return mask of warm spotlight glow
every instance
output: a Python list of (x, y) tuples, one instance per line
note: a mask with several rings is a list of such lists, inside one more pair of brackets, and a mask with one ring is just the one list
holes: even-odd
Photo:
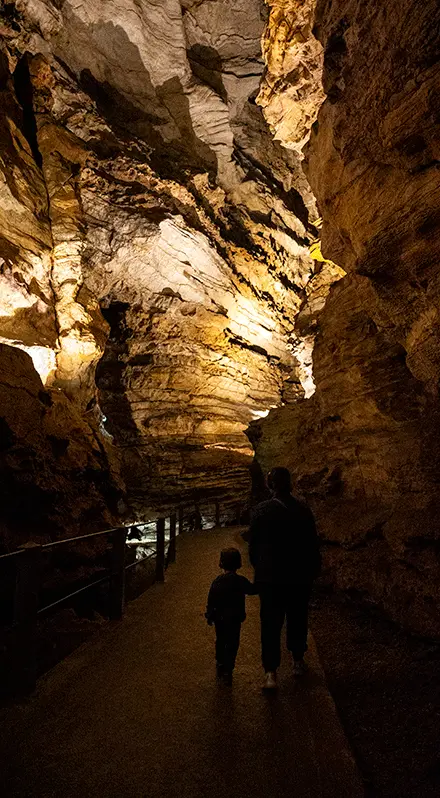
[(48, 347), (36, 346), (27, 346), (17, 341), (1, 337), (0, 338), (0, 342), (20, 349), (29, 354), (32, 359), (35, 370), (37, 371), (44, 385), (46, 385), (50, 374), (56, 370), (56, 355), (53, 349)]
[(254, 453), (254, 450), (250, 448), (245, 446), (241, 447), (231, 446), (225, 443), (215, 443), (211, 444), (205, 444), (204, 447), (206, 449), (225, 450), (231, 452), (236, 452), (246, 456), (253, 457)]
[(267, 417), (271, 409), (274, 409), (278, 407), (278, 405), (274, 404), (267, 409), (263, 410), (251, 410), (252, 415), (254, 420)]
[(266, 409), (266, 410), (259, 411), (253, 410), (251, 412), (254, 419), (258, 419), (262, 418), (267, 417), (270, 411), (270, 409)]

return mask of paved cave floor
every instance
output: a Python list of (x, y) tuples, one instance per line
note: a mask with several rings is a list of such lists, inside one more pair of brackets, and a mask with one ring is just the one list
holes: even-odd
[[(250, 598), (234, 688), (229, 692), (215, 686), (212, 655), (213, 633), (202, 620), (207, 586), (217, 571), (218, 550), (222, 545), (241, 542), (238, 528), (202, 533), (179, 540), (177, 564), (169, 570), (165, 586), (157, 585), (129, 604), (123, 624), (107, 628), (42, 678), (35, 697), (0, 711), (6, 796), (45, 798), (139, 795), (205, 795), (206, 785), (214, 772), (219, 776), (209, 791), (224, 798), (241, 784), (242, 795), (271, 795), (296, 786), (295, 798), (354, 798), (353, 790), (345, 791), (347, 774), (341, 772), (341, 751), (347, 743), (333, 744), (335, 725), (322, 676), (321, 665), (366, 788), (366, 798), (429, 798), (440, 795), (439, 729), (440, 725), (440, 644), (410, 636), (385, 619), (377, 610), (318, 587), (315, 592), (311, 615), (311, 679), (296, 686), (290, 677), (286, 651), (281, 676), (282, 691), (275, 702), (264, 700), (259, 690), (258, 601)], [(240, 760), (244, 775), (237, 781), (231, 770), (224, 767), (224, 757)], [(270, 746), (253, 751), (253, 744), (269, 731)], [(193, 768), (200, 753), (208, 757), (200, 774)], [(261, 758), (263, 778), (254, 769), (254, 763)], [(234, 735), (224, 738), (224, 727), (232, 728)], [(170, 720), (177, 709), (177, 730)], [(278, 751), (276, 757), (267, 759), (269, 749)], [(280, 770), (281, 760), (289, 764)]]
[(284, 650), (278, 695), (262, 695), (259, 644), (258, 599), (250, 600), (232, 689), (215, 682), (212, 633), (203, 616), (209, 584), (218, 572), (219, 549), (238, 541), (236, 528), (185, 535), (178, 542), (177, 561), (167, 572), (165, 585), (157, 584), (127, 606), (124, 620), (108, 627), (45, 675), (30, 699), (0, 710), (0, 754), (4, 794), (10, 798), (224, 798), (268, 798), (294, 796), (298, 798), (362, 798), (363, 787), (327, 687), (312, 638), (308, 655), (310, 670), (302, 680), (294, 680), (290, 658)]

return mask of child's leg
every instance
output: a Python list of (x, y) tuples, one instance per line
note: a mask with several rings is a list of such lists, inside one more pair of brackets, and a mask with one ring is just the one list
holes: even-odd
[(235, 666), (235, 662), (239, 646), (240, 641), (241, 621), (233, 620), (229, 621), (225, 630), (225, 656), (223, 664), (225, 669), (228, 673), (232, 673)]
[(216, 661), (218, 666), (224, 666), (225, 662), (225, 629), (224, 624), (220, 621), (215, 621), (216, 639), (215, 647)]

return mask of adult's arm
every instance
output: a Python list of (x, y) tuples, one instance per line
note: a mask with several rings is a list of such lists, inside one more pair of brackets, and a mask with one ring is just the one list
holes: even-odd
[(307, 513), (306, 520), (308, 534), (310, 542), (310, 554), (312, 578), (316, 578), (321, 573), (322, 559), (320, 549), (320, 543), (316, 527), (315, 519), (313, 513), (307, 505), (306, 509)]

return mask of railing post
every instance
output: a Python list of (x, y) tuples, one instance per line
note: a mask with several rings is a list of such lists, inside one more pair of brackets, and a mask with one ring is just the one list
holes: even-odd
[(184, 512), (183, 507), (179, 507), (178, 514), (178, 533), (180, 536), (183, 532)]
[(218, 500), (216, 500), (215, 505), (215, 526), (218, 527), (220, 526), (220, 504)]
[(14, 604), (14, 623), (17, 633), (15, 655), (15, 664), (13, 678), (14, 688), (21, 692), (30, 692), (35, 688), (36, 680), (36, 626), (42, 567), (42, 547), (30, 541), (21, 548), (21, 553), (16, 556), (16, 582)]
[(194, 513), (195, 518), (195, 522), (194, 527), (196, 531), (202, 529), (202, 517), (200, 512), (200, 508), (198, 503), (196, 503), (195, 508), (195, 515)]
[(125, 589), (125, 556), (127, 529), (124, 527), (113, 530), (113, 540), (111, 570), (110, 585), (110, 609), (109, 614), (111, 620), (120, 620), (123, 614)]
[(176, 515), (174, 512), (170, 517), (170, 537), (168, 553), (168, 563), (174, 563), (176, 559)]
[(165, 518), (158, 518), (156, 524), (156, 581), (160, 582), (164, 582), (165, 552)]

